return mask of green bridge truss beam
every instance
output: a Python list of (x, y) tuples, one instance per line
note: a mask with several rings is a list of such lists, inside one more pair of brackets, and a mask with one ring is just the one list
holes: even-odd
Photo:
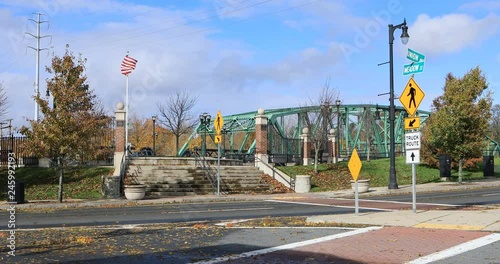
[[(324, 120), (320, 115), (313, 127), (318, 127), (321, 122), (327, 122), (336, 131), (340, 131), (339, 138), (340, 143), (339, 148), (341, 155), (349, 156), (355, 147), (359, 153), (367, 152), (369, 148), (371, 153), (381, 156), (389, 156), (390, 135), (389, 130), (389, 106), (368, 104), (355, 104), (351, 105), (340, 105), (337, 113), (337, 105), (328, 106), (330, 110), (329, 120)], [(222, 150), (237, 154), (251, 154), (255, 152), (255, 119), (257, 111), (224, 116), (223, 135), (224, 145), (228, 144), (229, 149)], [(299, 139), (303, 128), (306, 127), (306, 118), (311, 115), (318, 115), (325, 106), (311, 106), (307, 107), (301, 107), (274, 109), (265, 110), (264, 114), (268, 120), (268, 125), (273, 125), (281, 135), (285, 135), (289, 138)], [(199, 123), (177, 154), (182, 157), (188, 149), (191, 142), (199, 136), (207, 135), (207, 144), (216, 145), (213, 143), (215, 132), (212, 119), (209, 125), (205, 126)], [(396, 152), (402, 151), (404, 142), (404, 119), (407, 115), (403, 107), (395, 107), (395, 138)], [(424, 125), (431, 112), (418, 111), (416, 115), (420, 117), (420, 125)], [(235, 135), (239, 135), (238, 141)]]

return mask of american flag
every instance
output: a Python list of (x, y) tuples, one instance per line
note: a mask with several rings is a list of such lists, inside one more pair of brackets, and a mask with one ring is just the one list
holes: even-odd
[(137, 60), (126, 55), (121, 64), (121, 72), (122, 74), (127, 75), (131, 73), (135, 68), (137, 61)]

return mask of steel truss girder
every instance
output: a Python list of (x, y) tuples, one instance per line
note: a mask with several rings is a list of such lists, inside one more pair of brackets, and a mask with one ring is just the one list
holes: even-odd
[[(389, 106), (368, 104), (355, 104), (351, 105), (339, 105), (337, 114), (337, 105), (328, 106), (330, 110), (328, 120), (324, 120), (323, 115), (319, 115), (315, 120), (314, 128), (320, 127), (320, 122), (325, 122), (336, 131), (340, 131), (339, 138), (339, 148), (341, 156), (349, 156), (355, 147), (359, 154), (368, 154), (383, 157), (389, 157), (390, 134), (389, 129)], [(233, 153), (242, 154), (250, 154), (255, 152), (255, 119), (257, 111), (223, 116), (224, 122), (223, 128), (226, 132), (225, 137), (229, 136), (229, 147)], [(306, 118), (310, 115), (319, 114), (325, 106), (300, 107), (265, 110), (264, 114), (268, 120), (268, 124), (276, 127), (279, 132), (290, 138), (299, 139), (303, 129), (306, 125)], [(396, 152), (402, 152), (404, 143), (404, 118), (408, 116), (403, 107), (395, 107), (395, 140)], [(209, 139), (214, 140), (215, 132), (212, 119), (206, 128), (200, 122), (176, 155), (182, 156), (188, 148), (190, 142), (196, 137), (206, 130)], [(425, 124), (431, 112), (423, 111), (418, 111), (416, 115), (420, 117), (421, 126)], [(242, 138), (237, 143), (234, 136), (239, 133)], [(340, 127), (336, 127), (338, 117)], [(248, 140), (252, 140), (251, 144)]]

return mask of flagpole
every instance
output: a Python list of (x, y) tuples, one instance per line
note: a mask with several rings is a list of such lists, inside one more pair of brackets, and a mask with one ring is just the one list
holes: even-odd
[(126, 96), (125, 101), (126, 99), (125, 110), (125, 146), (126, 156), (128, 156), (129, 145), (128, 144), (128, 134), (129, 124), (128, 120), (129, 116), (129, 77), (127, 73), (126, 78)]

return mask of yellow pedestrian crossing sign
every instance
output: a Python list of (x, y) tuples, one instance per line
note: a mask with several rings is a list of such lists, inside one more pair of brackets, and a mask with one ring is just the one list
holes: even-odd
[(214, 121), (214, 127), (217, 135), (221, 134), (221, 130), (223, 126), (224, 122), (223, 118), (220, 112), (221, 111), (218, 111)]
[(413, 78), (410, 78), (403, 92), (399, 97), (399, 100), (406, 110), (409, 116), (412, 117), (414, 116), (417, 110), (425, 95)]

